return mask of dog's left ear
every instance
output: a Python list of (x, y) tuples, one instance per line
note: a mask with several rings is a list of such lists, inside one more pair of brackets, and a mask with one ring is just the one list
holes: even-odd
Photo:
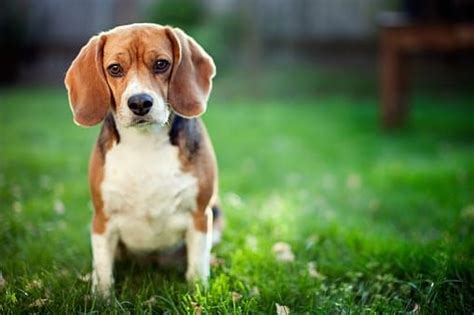
[(102, 63), (103, 55), (103, 49), (105, 42), (105, 38), (102, 34), (91, 38), (87, 44), (82, 48), (78, 55), (72, 63), (66, 74), (65, 83), (68, 93), (70, 106), (73, 113), (75, 123), (82, 126), (92, 126), (102, 121), (109, 110), (111, 101), (111, 95), (108, 85), (106, 81)]
[(197, 117), (206, 111), (207, 103), (212, 87), (212, 79), (215, 75), (215, 66), (213, 60), (196, 41), (177, 28), (166, 27), (166, 32), (173, 45), (173, 65), (168, 92), (168, 100), (172, 108), (180, 115), (187, 118)]

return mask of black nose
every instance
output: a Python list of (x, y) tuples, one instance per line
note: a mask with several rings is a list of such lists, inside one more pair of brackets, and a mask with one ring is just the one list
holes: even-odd
[(131, 96), (128, 100), (128, 106), (133, 113), (139, 116), (143, 116), (147, 114), (150, 110), (153, 104), (153, 99), (150, 95), (143, 93), (142, 94), (138, 94)]

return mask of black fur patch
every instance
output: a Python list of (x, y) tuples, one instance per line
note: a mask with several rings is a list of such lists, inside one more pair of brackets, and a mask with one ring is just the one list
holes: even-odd
[(187, 119), (177, 115), (174, 115), (169, 133), (171, 145), (180, 146), (180, 139), (184, 139), (184, 148), (187, 154), (190, 159), (199, 151), (202, 138), (201, 130), (198, 123), (196, 119)]
[(220, 217), (222, 216), (222, 212), (220, 208), (216, 205), (215, 205), (211, 208), (213, 215), (213, 219), (215, 220)]
[(117, 144), (120, 142), (120, 136), (116, 127), (116, 124), (114, 119), (111, 113), (109, 113), (105, 118), (101, 130), (100, 135), (98, 139), (98, 146), (103, 157), (104, 157), (106, 152), (109, 139), (115, 139)]

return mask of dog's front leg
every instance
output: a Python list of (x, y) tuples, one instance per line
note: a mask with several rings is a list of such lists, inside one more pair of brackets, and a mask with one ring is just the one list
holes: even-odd
[(190, 282), (200, 281), (205, 285), (207, 285), (207, 281), (210, 274), (210, 259), (212, 243), (212, 212), (209, 207), (204, 213), (193, 213), (192, 219), (189, 225), (186, 235), (187, 259), (187, 266), (186, 279)]
[(113, 269), (115, 252), (117, 248), (118, 241), (118, 237), (116, 234), (105, 231), (103, 234), (99, 234), (92, 232), (91, 236), (93, 256), (92, 292), (104, 298), (109, 298), (113, 284)]

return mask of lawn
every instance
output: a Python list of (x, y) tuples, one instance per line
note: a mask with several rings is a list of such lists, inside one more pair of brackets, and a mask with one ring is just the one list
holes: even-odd
[[(394, 132), (382, 132), (378, 127), (375, 95), (331, 92), (300, 98), (239, 98), (213, 97), (204, 118), (214, 143), (220, 167), (220, 193), (226, 220), (224, 239), (213, 251), (216, 257), (209, 289), (188, 287), (179, 267), (161, 269), (152, 264), (127, 263), (117, 265), (115, 299), (108, 305), (90, 295), (91, 256), (89, 238), (90, 203), (87, 182), (87, 161), (99, 128), (83, 129), (73, 125), (64, 89), (12, 89), (0, 90), (0, 291), (0, 313), (47, 312), (59, 314), (87, 312), (228, 313), (276, 313), (276, 303), (287, 307), (292, 314), (360, 312), (471, 313), (474, 309), (474, 108), (473, 93), (415, 92), (412, 98), (413, 114), (407, 127)], [(285, 259), (279, 259), (274, 247), (279, 241)]]

